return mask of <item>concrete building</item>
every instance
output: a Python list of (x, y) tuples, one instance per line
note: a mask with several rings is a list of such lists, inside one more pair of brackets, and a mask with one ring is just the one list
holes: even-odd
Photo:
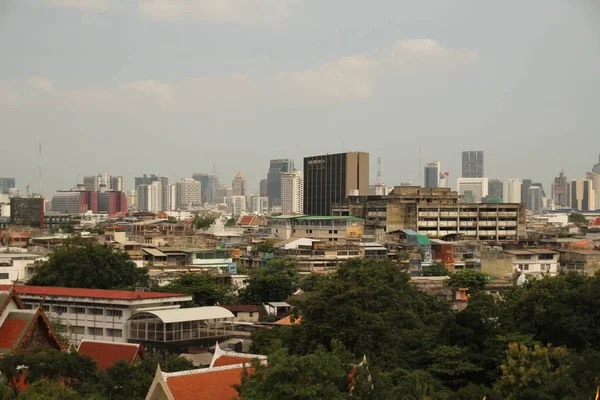
[(554, 181), (551, 188), (552, 194), (552, 198), (555, 206), (561, 208), (567, 207), (568, 201), (567, 197), (568, 185), (567, 178), (562, 170), (559, 175), (559, 176), (555, 177)]
[(581, 211), (592, 211), (596, 209), (595, 200), (595, 194), (593, 188), (593, 182), (588, 179), (575, 179), (570, 182), (569, 192), (570, 194), (570, 200), (569, 207)]
[(345, 204), (334, 207), (333, 215), (351, 215), (365, 220), (365, 235), (381, 241), (389, 233), (404, 229), (409, 229), (432, 238), (457, 237), (471, 238), (480, 240), (513, 241), (525, 236), (526, 222), (525, 210), (521, 204), (497, 204), (459, 203), (458, 193), (447, 188), (426, 189), (420, 187), (396, 186), (389, 196), (351, 196)]
[(482, 178), (485, 176), (484, 171), (484, 151), (462, 151), (462, 178)]
[(281, 174), (281, 200), (282, 214), (287, 215), (300, 215), (304, 214), (304, 177), (302, 171), (294, 171), (290, 172), (285, 172)]
[(39, 197), (12, 197), (10, 200), (10, 207), (11, 223), (14, 225), (28, 226), (33, 228), (44, 229), (44, 221), (45, 203), (43, 198)]
[(449, 186), (449, 172), (440, 172), (439, 176), (438, 187), (444, 188), (448, 188)]
[(192, 176), (193, 179), (199, 182), (200, 182), (200, 191), (201, 203), (203, 204), (208, 201), (207, 200), (207, 193), (209, 186), (210, 181), (210, 177), (208, 174), (204, 173), (194, 173)]
[(246, 196), (247, 194), (247, 183), (242, 173), (238, 172), (236, 176), (234, 178), (232, 182), (232, 195), (235, 196)]
[(488, 191), (489, 185), (488, 178), (457, 178), (457, 190), (459, 194), (462, 198), (465, 203), (481, 203), (483, 198), (488, 196)]
[(209, 178), (209, 185), (207, 189), (206, 195), (205, 202), (211, 204), (216, 204), (221, 202), (216, 201), (218, 196), (218, 191), (221, 186), (218, 177), (212, 174)]
[(528, 200), (527, 204), (528, 204), (530, 210), (536, 213), (541, 213), (543, 206), (543, 199), (542, 188), (538, 186), (530, 186), (528, 189)]
[(294, 161), (290, 159), (275, 159), (270, 161), (269, 170), (267, 176), (267, 193), (269, 200), (270, 207), (282, 207), (282, 173), (294, 171)]
[(369, 195), (369, 153), (359, 152), (347, 152), (349, 153), (331, 154), (304, 158), (304, 212), (309, 215), (331, 215), (334, 204), (342, 203), (351, 195)]
[(523, 249), (521, 250), (506, 250), (504, 251), (512, 257), (513, 273), (520, 274), (524, 274), (528, 276), (556, 276), (559, 271), (559, 253), (555, 251), (546, 249)]
[(112, 218), (118, 215), (125, 215), (128, 210), (127, 202), (127, 198), (124, 192), (120, 191), (104, 191), (97, 194), (98, 198), (98, 208), (97, 213), (102, 214), (108, 214), (109, 218)]
[(268, 201), (268, 197), (265, 197), (257, 195), (251, 195), (248, 199), (248, 211), (254, 214), (265, 215), (268, 213), (269, 207)]
[(259, 185), (259, 195), (262, 197), (268, 197), (268, 179), (261, 179)]
[(522, 183), (521, 184), (521, 203), (525, 204), (528, 209), (530, 208), (528, 202), (528, 190), (531, 185), (532, 187), (532, 180), (530, 179), (523, 179)]
[(178, 180), (176, 184), (176, 202), (177, 208), (188, 208), (193, 205), (201, 204), (201, 182), (194, 179), (187, 178), (183, 178)]
[(16, 188), (16, 182), (15, 178), (0, 178), (0, 194), (9, 194), (10, 190)]
[(144, 211), (157, 212), (163, 210), (163, 192), (162, 183), (159, 181), (155, 181), (150, 184), (140, 184), (136, 191), (137, 200), (136, 200), (139, 211)]
[(166, 185), (162, 185), (162, 202), (164, 211), (174, 211), (178, 209), (177, 202), (177, 184), (170, 184)]
[(0, 253), (0, 285), (11, 285), (15, 282), (26, 282), (35, 275), (35, 263), (44, 261), (48, 258), (38, 254), (26, 253)]
[(434, 162), (427, 163), (424, 168), (424, 188), (435, 188), (439, 186), (440, 166), (440, 161), (432, 161)]
[(364, 221), (359, 218), (348, 216), (289, 216), (284, 215), (274, 217), (272, 222), (271, 233), (277, 240), (287, 240), (291, 238), (300, 238), (317, 239), (323, 241), (336, 242), (359, 241), (364, 232)]
[(86, 191), (96, 192), (99, 191), (100, 184), (99, 180), (99, 176), (95, 175), (93, 176), (84, 176), (83, 183), (84, 187)]
[(115, 191), (119, 191), (124, 192), (125, 190), (125, 177), (121, 176), (111, 176), (110, 179), (110, 184), (109, 189)]
[(247, 209), (246, 198), (245, 196), (232, 196), (227, 198), (228, 212), (235, 216), (239, 216), (246, 213)]
[(503, 186), (504, 186), (502, 181), (498, 179), (488, 179), (488, 187), (487, 202), (493, 202), (489, 200), (492, 200), (498, 202), (502, 202), (503, 198)]
[(504, 182), (503, 191), (503, 203), (521, 203), (521, 181), (517, 178), (511, 178)]
[(169, 184), (169, 180), (168, 177), (164, 177), (156, 174), (151, 174), (149, 175), (145, 174), (141, 177), (135, 177), (134, 180), (134, 186), (136, 190), (138, 186), (143, 184), (148, 185), (152, 184), (154, 182), (160, 182), (162, 186), (163, 185), (165, 186)]

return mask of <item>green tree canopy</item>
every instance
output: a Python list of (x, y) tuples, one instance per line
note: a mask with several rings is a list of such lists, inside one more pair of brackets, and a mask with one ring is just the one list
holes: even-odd
[(298, 289), (298, 284), (299, 278), (296, 269), (295, 263), (283, 260), (273, 260), (268, 266), (259, 268), (251, 271), (249, 280), (244, 288), (240, 292), (240, 302), (244, 304), (261, 304), (276, 301), (284, 301), (293, 293)]
[(275, 243), (275, 239), (267, 239), (257, 245), (257, 251), (260, 253), (273, 253), (275, 249), (274, 247)]
[(568, 221), (571, 223), (575, 223), (581, 225), (587, 225), (588, 223), (587, 219), (586, 218), (583, 214), (575, 212), (571, 212), (568, 217)]
[(197, 229), (205, 229), (211, 226), (214, 222), (216, 218), (212, 216), (206, 216), (202, 217), (198, 216), (195, 216), (193, 220), (193, 226)]
[(443, 264), (439, 263), (435, 263), (429, 266), (424, 266), (422, 269), (423, 276), (447, 276), (450, 274), (448, 270)]
[(219, 281), (221, 280), (218, 276), (211, 273), (201, 274), (187, 273), (180, 276), (168, 284), (160, 288), (160, 291), (175, 293), (181, 293), (193, 296), (193, 303), (198, 306), (212, 306), (218, 303), (223, 305), (228, 304), (233, 304), (237, 303), (237, 294), (235, 289), (232, 285)]
[(28, 283), (32, 285), (105, 289), (132, 289), (137, 286), (147, 286), (149, 279), (147, 271), (142, 268), (138, 268), (130, 259), (127, 253), (117, 250), (107, 245), (102, 245), (95, 243), (85, 242), (79, 239), (75, 239), (55, 249), (47, 261), (38, 267), (36, 274)]
[(450, 278), (447, 282), (448, 286), (455, 288), (468, 288), (471, 293), (475, 293), (484, 289), (487, 283), (487, 279), (486, 274), (480, 271), (468, 269), (461, 269), (451, 274), (450, 273)]
[(59, 382), (55, 382), (46, 380), (39, 380), (26, 389), (18, 396), (18, 400), (77, 400), (81, 399), (77, 392)]

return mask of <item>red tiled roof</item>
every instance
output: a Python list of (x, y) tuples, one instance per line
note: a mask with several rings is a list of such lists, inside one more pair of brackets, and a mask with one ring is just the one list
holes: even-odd
[(600, 218), (596, 218), (589, 223), (589, 227), (600, 227)]
[(292, 321), (292, 316), (290, 315), (274, 322), (274, 324), (279, 325), (296, 325), (301, 323), (302, 317), (303, 316), (300, 316)]
[(219, 367), (233, 365), (248, 363), (252, 361), (252, 355), (249, 354), (249, 357), (237, 356), (233, 356), (223, 355), (217, 358), (214, 363), (212, 367)]
[(18, 319), (14, 319), (12, 320), (6, 320), (0, 327), (0, 348), (5, 349), (12, 349), (20, 337), (22, 333), (27, 326), (30, 321)]
[[(184, 294), (153, 292), (144, 292), (113, 290), (93, 289), (77, 288), (51, 287), (21, 285), (17, 285), (14, 290), (19, 294), (30, 295), (72, 297), (93, 298), (119, 300), (138, 300), (177, 297), (188, 296)], [(0, 291), (10, 289), (13, 285), (0, 285)]]
[(139, 352), (142, 357), (144, 352), (140, 344), (119, 343), (115, 343), (96, 341), (82, 340), (78, 350), (79, 353), (90, 357), (97, 362), (97, 366), (99, 370), (106, 370), (117, 362), (123, 360), (130, 364), (134, 362)]
[(253, 223), (255, 218), (254, 216), (242, 216), (238, 222), (238, 225), (249, 225)]
[[(214, 370), (189, 373), (173, 376), (166, 376), (166, 382), (172, 395), (175, 400), (187, 400), (191, 399), (206, 400), (225, 400), (238, 399), (239, 395), (232, 385), (241, 383), (244, 367), (240, 366), (231, 366), (231, 368), (223, 367)], [(254, 369), (250, 367), (246, 368), (248, 373), (253, 373)]]

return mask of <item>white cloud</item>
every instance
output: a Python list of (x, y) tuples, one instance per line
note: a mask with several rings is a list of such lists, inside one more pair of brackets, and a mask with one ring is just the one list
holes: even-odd
[(45, 78), (41, 77), (31, 77), (25, 80), (25, 84), (31, 88), (47, 92), (52, 92), (54, 91), (54, 87), (53, 83), (49, 80)]
[(391, 57), (391, 62), (395, 64), (407, 64), (419, 67), (444, 67), (456, 65), (465, 65), (477, 63), (477, 52), (472, 49), (455, 49), (442, 46), (438, 41), (431, 39), (409, 39), (407, 40), (399, 40), (389, 53)]
[(287, 0), (138, 0), (139, 10), (143, 16), (151, 20), (164, 21), (189, 20), (203, 20), (220, 22), (224, 21), (237, 22), (266, 22), (278, 19), (287, 15)]
[(140, 80), (121, 85), (120, 88), (125, 96), (129, 92), (135, 95), (139, 95), (143, 99), (147, 99), (161, 106), (168, 106), (172, 104), (174, 95), (172, 86), (168, 83), (154, 80)]
[(79, 9), (85, 11), (90, 11), (94, 12), (105, 11), (111, 6), (112, 0), (42, 0), (45, 2), (52, 5), (60, 6), (70, 8)]

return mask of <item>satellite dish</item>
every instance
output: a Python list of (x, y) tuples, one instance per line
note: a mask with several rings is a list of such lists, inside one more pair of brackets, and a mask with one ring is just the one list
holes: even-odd
[(521, 274), (518, 278), (516, 284), (517, 286), (521, 286), (524, 285), (527, 281), (525, 274)]

